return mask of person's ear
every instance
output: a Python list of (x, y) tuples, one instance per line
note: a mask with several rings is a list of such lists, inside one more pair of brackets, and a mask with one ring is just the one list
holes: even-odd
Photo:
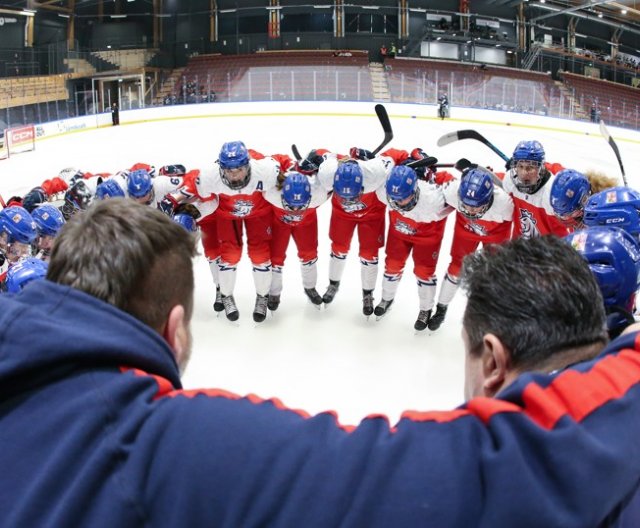
[(176, 305), (170, 310), (164, 330), (163, 336), (166, 341), (172, 350), (175, 358), (178, 365), (182, 365), (185, 358), (189, 352), (189, 333), (184, 306), (180, 305)]
[(486, 397), (493, 397), (504, 385), (509, 375), (511, 364), (510, 353), (499, 338), (493, 334), (486, 334), (483, 338), (482, 360), (483, 386), (483, 391)]

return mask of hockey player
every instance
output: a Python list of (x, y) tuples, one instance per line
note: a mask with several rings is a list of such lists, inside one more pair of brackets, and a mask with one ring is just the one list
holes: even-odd
[(329, 285), (323, 296), (323, 301), (326, 305), (332, 302), (339, 288), (354, 231), (358, 230), (359, 252), (361, 271), (363, 313), (366, 317), (374, 312), (374, 300), (373, 295), (378, 273), (378, 257), (379, 249), (384, 246), (384, 237), (386, 205), (375, 192), (382, 188), (391, 170), (396, 162), (394, 158), (401, 151), (390, 149), (378, 157), (373, 157), (370, 152), (363, 149), (351, 148), (351, 158), (343, 160), (334, 155), (326, 154), (317, 174), (320, 184), (329, 191), (333, 191), (330, 227), (331, 251), (329, 269)]
[(263, 198), (263, 193), (276, 186), (281, 171), (291, 163), (287, 156), (265, 157), (254, 151), (249, 151), (242, 141), (232, 141), (223, 144), (219, 154), (218, 168), (205, 171), (195, 180), (193, 191), (185, 189), (166, 197), (167, 201), (160, 207), (165, 211), (174, 209), (180, 202), (193, 203), (220, 202), (214, 216), (206, 217), (214, 219), (211, 226), (203, 221), (200, 225), (204, 244), (211, 237), (219, 242), (219, 259), (211, 260), (212, 255), (207, 255), (211, 262), (218, 260), (218, 277), (222, 302), (227, 320), (238, 321), (239, 313), (233, 294), (235, 286), (237, 266), (242, 254), (242, 232), (246, 230), (248, 253), (253, 266), (253, 275), (256, 292), (256, 300), (253, 313), (253, 320), (259, 323), (266, 319), (268, 296), (271, 280), (271, 269), (270, 246), (272, 215), (271, 205)]
[(422, 332), (427, 326), (430, 318), (435, 296), (437, 280), (435, 274), (435, 270), (446, 223), (446, 217), (453, 209), (446, 205), (441, 186), (419, 179), (415, 171), (406, 165), (398, 165), (393, 168), (383, 189), (377, 194), (388, 202), (390, 209), (386, 250), (385, 269), (382, 286), (382, 297), (374, 312), (377, 317), (383, 317), (394, 302), (394, 298), (408, 257), (411, 252), (414, 263), (414, 273), (418, 283), (419, 313), (413, 328)]
[(37, 231), (37, 237), (35, 243), (36, 257), (48, 262), (54, 240), (65, 221), (64, 217), (58, 208), (51, 204), (41, 204), (33, 210), (32, 217), (35, 223)]
[(8, 269), (20, 260), (26, 258), (31, 257), (33, 253), (33, 245), (37, 236), (36, 225), (31, 215), (22, 206), (8, 206), (0, 211), (0, 282), (4, 281)]
[(504, 178), (504, 190), (511, 195), (514, 203), (513, 238), (521, 237), (528, 238), (550, 234), (561, 236), (567, 235), (568, 231), (562, 222), (555, 216), (550, 203), (550, 192), (553, 174), (562, 169), (561, 165), (545, 163), (545, 150), (538, 141), (520, 141), (516, 147), (508, 165), (509, 175)]
[(116, 178), (109, 178), (101, 183), (97, 186), (95, 195), (96, 199), (101, 200), (113, 198), (125, 198), (126, 196), (125, 191)]
[(633, 316), (635, 305), (636, 292), (640, 286), (640, 246), (637, 240), (622, 229), (615, 227), (594, 226), (587, 229), (574, 232), (566, 237), (569, 242), (587, 261), (600, 287), (604, 301), (607, 318), (607, 326), (610, 338), (614, 339), (628, 326), (636, 321)]
[(550, 197), (550, 202), (555, 215), (563, 222), (568, 229), (574, 230), (583, 228), (584, 207), (589, 197), (607, 188), (615, 187), (616, 181), (607, 177), (603, 174), (595, 171), (589, 171), (585, 174), (572, 169), (564, 169), (557, 173), (551, 186)]
[(129, 173), (127, 181), (127, 193), (128, 197), (140, 203), (157, 208), (160, 201), (168, 194), (177, 190), (183, 184), (183, 178), (176, 176), (158, 176), (153, 178), (147, 170), (143, 169), (138, 169)]
[(274, 213), (271, 244), (272, 279), (268, 299), (268, 309), (274, 311), (279, 307), (282, 288), (282, 274), (288, 245), (291, 238), (295, 241), (301, 266), (303, 289), (310, 301), (315, 305), (322, 305), (322, 298), (316, 290), (317, 277), (318, 231), (316, 208), (327, 200), (330, 195), (318, 182), (316, 178), (310, 179), (301, 173), (293, 171), (286, 174), (281, 188), (273, 187), (265, 193), (265, 199), (272, 205)]
[(477, 249), (481, 243), (485, 245), (489, 243), (502, 243), (511, 237), (513, 210), (513, 203), (509, 195), (494, 185), (492, 178), (488, 171), (480, 167), (472, 167), (464, 172), (459, 180), (452, 180), (446, 184), (443, 191), (446, 203), (456, 209), (455, 228), (450, 250), (451, 260), (439, 293), (435, 314), (428, 321), (428, 329), (435, 332), (444, 321), (448, 307), (458, 289), (459, 279), (463, 258)]
[(447, 95), (444, 92), (438, 99), (438, 114), (442, 121), (448, 116), (449, 110), (449, 104)]

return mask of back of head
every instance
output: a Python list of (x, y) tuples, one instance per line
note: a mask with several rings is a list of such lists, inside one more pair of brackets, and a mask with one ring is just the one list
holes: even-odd
[(196, 254), (195, 237), (158, 210), (139, 204), (132, 200), (108, 200), (97, 202), (83, 215), (77, 215), (62, 228), (53, 247), (47, 277), (51, 281), (73, 287), (124, 310), (158, 331), (162, 331), (162, 327), (171, 308), (176, 305), (184, 305), (188, 318), (192, 311), (194, 278), (191, 259)]
[(311, 200), (311, 188), (308, 177), (298, 172), (288, 172), (283, 182), (282, 195), (282, 205), (285, 210), (303, 210), (307, 208)]
[(153, 181), (149, 172), (143, 169), (140, 169), (130, 172), (127, 182), (127, 190), (130, 197), (137, 198), (142, 198), (149, 194), (153, 188)]
[(587, 202), (584, 212), (584, 224), (589, 227), (596, 226), (615, 226), (623, 229), (637, 239), (640, 235), (640, 192), (628, 187), (614, 187), (605, 190), (590, 197)]
[(115, 179), (110, 178), (104, 181), (97, 186), (96, 191), (96, 199), (101, 200), (112, 198), (125, 198), (125, 192)]
[(572, 233), (566, 237), (571, 246), (584, 257), (599, 285), (607, 312), (617, 307), (631, 312), (633, 306), (636, 292), (640, 285), (640, 244), (630, 235), (625, 231), (616, 227), (595, 226), (588, 229)]
[(553, 236), (545, 236), (528, 239), (517, 239), (498, 245), (489, 245), (481, 251), (466, 257), (463, 263), (462, 284), (467, 293), (468, 300), (463, 319), (463, 325), (469, 337), (470, 351), (480, 353), (484, 334), (495, 334), (509, 350), (514, 368), (521, 371), (542, 368), (564, 352), (588, 345), (608, 342), (604, 306), (599, 288), (585, 260), (563, 240)]

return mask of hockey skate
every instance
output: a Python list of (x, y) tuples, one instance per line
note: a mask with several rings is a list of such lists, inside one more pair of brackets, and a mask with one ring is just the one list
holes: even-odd
[(230, 321), (237, 321), (239, 317), (239, 312), (235, 303), (233, 295), (226, 296), (222, 295), (221, 297), (226, 317)]
[(316, 289), (317, 288), (305, 288), (304, 291), (307, 296), (311, 302), (313, 304), (318, 307), (323, 303), (323, 299), (319, 294)]
[(334, 281), (330, 280), (330, 283), (327, 289), (322, 298), (322, 300), (326, 305), (332, 302), (339, 288), (340, 281)]
[(418, 317), (414, 325), (414, 329), (418, 331), (422, 331), (426, 329), (429, 323), (431, 316), (431, 310), (420, 310)]
[(374, 312), (376, 316), (376, 320), (381, 319), (389, 310), (393, 303), (393, 299), (387, 300), (382, 299), (378, 305), (375, 308)]
[(259, 295), (259, 293), (256, 297), (256, 301), (253, 314), (253, 318), (255, 322), (259, 323), (264, 321), (266, 317), (267, 312), (268, 300), (268, 295)]
[(372, 290), (363, 290), (363, 308), (362, 310), (364, 315), (368, 317), (374, 313), (374, 305), (373, 307), (374, 301), (373, 294)]
[(223, 304), (222, 300), (222, 296), (219, 285), (216, 288), (216, 295), (215, 300), (213, 306), (215, 312), (221, 312), (225, 310), (224, 304)]
[(269, 294), (268, 297), (267, 306), (270, 311), (275, 311), (278, 309), (280, 302), (280, 295), (273, 295)]
[(434, 331), (438, 329), (444, 321), (445, 319), (448, 307), (447, 305), (437, 304), (436, 312), (428, 321), (428, 326), (429, 330)]

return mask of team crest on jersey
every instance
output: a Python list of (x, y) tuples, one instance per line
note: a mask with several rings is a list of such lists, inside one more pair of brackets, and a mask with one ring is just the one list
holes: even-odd
[(240, 218), (248, 216), (252, 211), (254, 207), (254, 202), (247, 200), (237, 200), (234, 204), (233, 210), (231, 212), (232, 215)]
[(407, 223), (402, 221), (397, 221), (394, 226), (394, 229), (399, 232), (406, 235), (412, 236), (416, 234), (417, 230)]
[(367, 205), (360, 201), (353, 202), (343, 202), (341, 203), (343, 211), (346, 213), (352, 213), (361, 211), (365, 209)]
[(483, 237), (484, 237), (488, 236), (488, 232), (486, 228), (483, 226), (474, 222), (466, 222), (464, 228), (478, 236)]
[(297, 224), (301, 222), (303, 218), (303, 214), (287, 213), (281, 217), (282, 222), (286, 224), (293, 225)]
[(520, 209), (520, 223), (522, 235), (522, 238), (528, 239), (540, 236), (540, 234), (535, 217), (534, 217), (533, 213), (525, 209)]

